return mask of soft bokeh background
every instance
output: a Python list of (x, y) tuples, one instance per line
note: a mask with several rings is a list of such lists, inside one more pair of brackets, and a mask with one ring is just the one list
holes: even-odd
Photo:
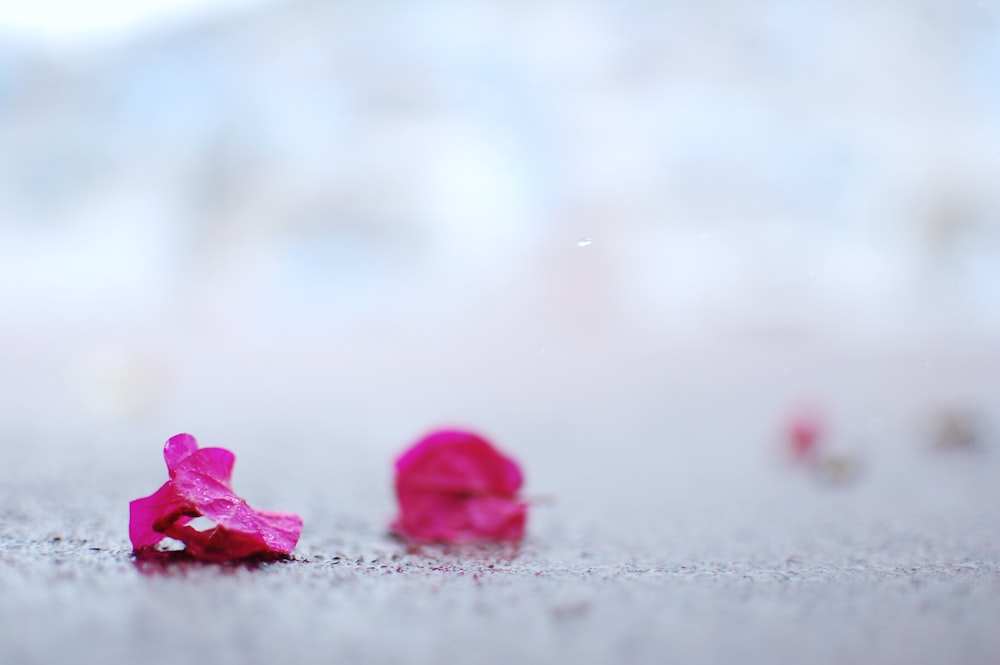
[(0, 399), (9, 436), (0, 450), (53, 463), (148, 464), (150, 479), (160, 474), (155, 450), (166, 436), (188, 429), (209, 443), (238, 447), (248, 437), (277, 444), (255, 463), (280, 469), (342, 453), (384, 479), (391, 454), (433, 425), (453, 423), (480, 428), (533, 463), (537, 491), (560, 493), (578, 480), (563, 464), (577, 456), (609, 471), (608, 494), (642, 492), (640, 459), (711, 488), (720, 468), (773, 463), (783, 422), (803, 403), (826, 413), (839, 444), (868, 457), (929, 446), (936, 420), (955, 410), (990, 417), (1000, 400), (1000, 9), (996, 1), (766, 2), (339, 2), (117, 3), (49, 3), (0, 11)]
[[(1000, 454), (1000, 4), (995, 0), (707, 0), (361, 1), (34, 0), (0, 7), (0, 661), (14, 663), (607, 663), (611, 662), (1000, 663)], [(152, 493), (166, 478), (159, 447), (181, 430), (239, 455), (234, 487), (256, 507), (299, 512), (306, 522), (295, 560), (257, 570), (206, 567), (147, 569), (133, 560), (127, 534), (127, 501)], [(527, 539), (518, 550), (410, 550), (388, 536), (393, 455), (440, 424), (477, 428), (523, 464), (532, 505)], [(810, 412), (822, 417), (819, 464), (789, 464), (788, 427)]]

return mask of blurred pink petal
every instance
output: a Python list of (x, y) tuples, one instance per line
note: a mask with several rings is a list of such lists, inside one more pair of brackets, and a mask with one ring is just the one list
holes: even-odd
[(814, 461), (818, 454), (819, 442), (823, 433), (823, 423), (821, 418), (816, 412), (809, 410), (803, 410), (792, 417), (788, 426), (788, 441), (792, 457), (796, 460), (803, 461)]
[[(195, 438), (187, 434), (180, 434), (167, 441), (163, 451), (170, 479), (151, 496), (134, 500), (130, 504), (130, 538), (136, 555), (154, 549), (166, 537), (183, 542), (188, 553), (198, 559), (208, 561), (227, 561), (250, 557), (280, 557), (289, 555), (294, 549), (302, 529), (302, 519), (294, 514), (254, 510), (231, 489), (231, 478), (235, 457), (230, 451), (219, 448), (198, 448)], [(206, 531), (198, 531), (187, 524), (195, 517), (205, 517), (216, 524)]]
[(484, 439), (474, 434), (461, 431), (438, 431), (424, 438), (398, 458), (396, 465), (396, 492), (401, 512), (390, 528), (397, 534), (409, 540), (429, 542), (516, 541), (524, 537), (528, 506), (516, 496), (524, 480), (517, 463), (503, 455)]

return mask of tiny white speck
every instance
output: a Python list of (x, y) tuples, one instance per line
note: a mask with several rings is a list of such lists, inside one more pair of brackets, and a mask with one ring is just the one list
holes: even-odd
[(593, 243), (593, 239), (589, 237), (582, 237), (576, 243), (578, 247), (588, 247)]

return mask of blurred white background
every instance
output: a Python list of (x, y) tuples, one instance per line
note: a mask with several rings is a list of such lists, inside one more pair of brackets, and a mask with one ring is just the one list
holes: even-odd
[[(974, 0), (623, 2), (502, 0), (440, 3), (283, 1), (197, 3), (49, 2), (0, 9), (0, 396), (8, 426), (38, 432), (129, 421), (151, 429), (223, 432), (291, 421), (370, 432), (382, 426), (394, 446), (438, 421), (472, 422), (494, 430), (544, 412), (549, 422), (652, 420), (664, 404), (690, 405), (700, 416), (733, 409), (748, 389), (758, 400), (761, 423), (805, 398), (847, 411), (860, 422), (885, 421), (881, 400), (996, 407), (1000, 323), (1000, 3)], [(902, 383), (915, 393), (901, 396), (883, 392)]]

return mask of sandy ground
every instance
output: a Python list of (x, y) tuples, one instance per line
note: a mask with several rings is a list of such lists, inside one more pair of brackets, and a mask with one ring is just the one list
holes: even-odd
[[(594, 358), (567, 383), (568, 361), (557, 391), (539, 371), (535, 382), (499, 381), (487, 392), (448, 379), (413, 390), (418, 373), (327, 388), (321, 399), (305, 388), (262, 408), (242, 375), (200, 388), (202, 401), (226, 393), (228, 407), (198, 410), (182, 399), (155, 418), (98, 422), (39, 416), (28, 407), (9, 413), (0, 463), (0, 663), (321, 662), (358, 663), (693, 662), (724, 663), (997, 663), (1000, 659), (1000, 457), (987, 436), (976, 450), (931, 451), (923, 416), (950, 397), (995, 399), (995, 366), (975, 355), (935, 370), (936, 381), (921, 381), (926, 364), (904, 355), (876, 366), (857, 358), (800, 359), (797, 367), (826, 369), (833, 432), (829, 449), (854, 456), (861, 468), (853, 482), (836, 483), (784, 461), (775, 432), (793, 389), (776, 375), (760, 380), (776, 360), (762, 356), (696, 382), (700, 361), (676, 357), (669, 372), (643, 372), (649, 357), (616, 370)], [(238, 453), (234, 485), (254, 506), (300, 512), (307, 524), (294, 560), (260, 567), (138, 564), (131, 556), (127, 536), (127, 502), (155, 490), (166, 477), (159, 450), (165, 438), (183, 429)], [(494, 548), (409, 550), (385, 533), (393, 511), (390, 470), (392, 456), (429, 427), (454, 422), (476, 426), (521, 460), (528, 475), (527, 493), (535, 502), (526, 542), (517, 550)], [(27, 381), (23, 405), (45, 403)]]

